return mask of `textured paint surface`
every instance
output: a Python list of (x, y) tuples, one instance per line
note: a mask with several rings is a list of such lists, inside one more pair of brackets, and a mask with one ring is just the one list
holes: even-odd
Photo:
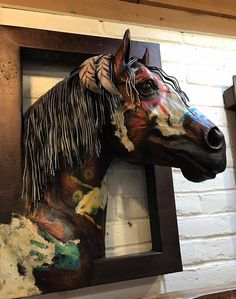
[(168, 137), (174, 135), (183, 135), (186, 133), (184, 128), (182, 119), (184, 115), (188, 110), (185, 104), (177, 93), (170, 87), (162, 82), (158, 75), (152, 73), (145, 68), (140, 68), (136, 76), (136, 83), (138, 84), (143, 81), (150, 80), (155, 84), (158, 89), (158, 93), (155, 95), (144, 99), (141, 103), (142, 109), (148, 112), (150, 119), (157, 116), (156, 128), (159, 129), (163, 136)]
[[(32, 271), (36, 267), (40, 266), (44, 263), (50, 264), (55, 252), (55, 245), (47, 241), (37, 233), (37, 226), (28, 219), (22, 216), (20, 217), (13, 217), (10, 225), (0, 225), (0, 236), (1, 240), (0, 245), (1, 255), (0, 266), (0, 275), (1, 279), (0, 290), (1, 298), (11, 298), (25, 296), (35, 294), (39, 294), (40, 290), (34, 285), (35, 281)], [(18, 272), (17, 264), (21, 264), (25, 274), (23, 275)]]
[[(87, 194), (83, 195), (83, 196), (76, 207), (76, 213), (87, 218), (90, 221), (95, 224), (96, 224), (92, 216), (97, 214), (98, 210), (100, 209), (104, 210), (106, 206), (107, 202), (107, 177), (106, 175), (101, 183), (101, 187), (100, 188), (96, 187), (90, 190)], [(74, 193), (78, 194), (80, 190), (78, 190)]]
[[(47, 270), (50, 265), (52, 265), (59, 269), (74, 269), (79, 267), (79, 253), (77, 248), (78, 240), (68, 242), (64, 244), (60, 242), (45, 232), (39, 231), (37, 225), (33, 223), (28, 219), (23, 216), (14, 215), (11, 224), (0, 224), (0, 298), (13, 298), (39, 294), (40, 290), (35, 285), (35, 280), (33, 274), (33, 269)], [(57, 261), (53, 265), (53, 258), (57, 255)]]
[(128, 137), (127, 133), (127, 129), (125, 125), (124, 115), (124, 111), (120, 110), (117, 110), (113, 115), (113, 119), (112, 124), (116, 127), (116, 131), (113, 134), (119, 138), (121, 142), (129, 152), (134, 150), (134, 145)]

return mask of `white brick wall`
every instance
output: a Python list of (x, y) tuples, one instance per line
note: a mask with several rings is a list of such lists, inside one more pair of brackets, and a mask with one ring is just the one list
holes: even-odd
[[(174, 182), (181, 247), (184, 269), (182, 273), (165, 275), (158, 278), (151, 278), (128, 282), (119, 283), (76, 291), (46, 296), (41, 298), (89, 298), (93, 299), (108, 298), (140, 298), (146, 295), (155, 295), (159, 293), (231, 284), (236, 282), (236, 199), (235, 170), (236, 122), (234, 113), (225, 111), (223, 105), (222, 93), (224, 89), (232, 84), (232, 75), (236, 73), (236, 39), (221, 37), (184, 33), (145, 27), (99, 21), (66, 16), (60, 16), (19, 11), (7, 9), (0, 9), (0, 23), (27, 27), (42, 28), (67, 32), (74, 32), (98, 36), (121, 37), (125, 29), (129, 26), (134, 39), (139, 40), (157, 42), (161, 43), (161, 51), (163, 68), (172, 75), (176, 76), (194, 104), (220, 127), (225, 134), (227, 146), (228, 166), (226, 171), (218, 176), (213, 180), (198, 184), (188, 182), (182, 175), (179, 170), (173, 169)], [(123, 164), (110, 168), (110, 177), (116, 179), (116, 183), (111, 183), (109, 206), (107, 248), (107, 255), (130, 253), (128, 252), (146, 250), (146, 246), (150, 246), (146, 203), (141, 199), (146, 186), (141, 189), (139, 185), (143, 177), (142, 169), (135, 169), (135, 177), (127, 165)], [(123, 170), (137, 185), (130, 188), (126, 184), (122, 176)], [(29, 85), (25, 91), (26, 98), (32, 97), (30, 93), (34, 88), (34, 78), (30, 78), (32, 87), (30, 92)], [(48, 88), (48, 82), (41, 81), (42, 90)], [(133, 224), (131, 230), (128, 221)], [(121, 227), (125, 228), (122, 233)]]

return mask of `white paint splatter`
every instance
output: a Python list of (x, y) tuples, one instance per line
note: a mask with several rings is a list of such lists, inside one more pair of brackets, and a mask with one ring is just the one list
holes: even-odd
[[(55, 245), (47, 241), (39, 235), (37, 226), (28, 219), (23, 216), (13, 216), (11, 224), (1, 224), (0, 227), (0, 298), (14, 298), (39, 294), (42, 292), (35, 286), (35, 280), (33, 274), (33, 269), (45, 263), (52, 264), (52, 259), (55, 255)], [(17, 265), (24, 269), (24, 275), (19, 273)], [(36, 252), (39, 254), (32, 254), (32, 252)], [(36, 245), (38, 243), (40, 247)]]
[(121, 142), (129, 152), (133, 151), (134, 149), (134, 145), (128, 137), (127, 133), (127, 129), (125, 125), (124, 115), (124, 111), (122, 110), (117, 110), (112, 116), (112, 123), (116, 128), (116, 130), (114, 134), (116, 136), (121, 140)]

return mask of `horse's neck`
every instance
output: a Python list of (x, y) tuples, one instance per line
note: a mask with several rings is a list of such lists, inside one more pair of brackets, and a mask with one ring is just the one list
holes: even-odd
[(30, 218), (38, 224), (39, 228), (46, 231), (58, 239), (64, 241), (79, 239), (81, 243), (84, 242), (89, 245), (90, 249), (95, 257), (100, 257), (104, 255), (104, 238), (107, 194), (106, 183), (106, 172), (109, 165), (107, 158), (93, 159), (89, 158), (86, 162), (83, 167), (76, 169), (65, 170), (61, 172), (56, 181), (50, 186), (45, 194), (44, 198)]

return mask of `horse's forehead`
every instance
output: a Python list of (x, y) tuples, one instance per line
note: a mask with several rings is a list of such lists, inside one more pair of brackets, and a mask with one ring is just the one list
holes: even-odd
[(143, 65), (139, 63), (136, 63), (133, 68), (133, 69), (135, 73), (135, 77), (137, 82), (138, 82), (146, 78), (152, 77), (154, 76), (152, 72), (146, 67)]
[(156, 82), (156, 83), (159, 87), (160, 85), (163, 86), (165, 85), (161, 80), (158, 75), (152, 72), (146, 67), (140, 63), (137, 63), (134, 67), (135, 76), (135, 80), (137, 84), (142, 81), (146, 80), (151, 79)]

